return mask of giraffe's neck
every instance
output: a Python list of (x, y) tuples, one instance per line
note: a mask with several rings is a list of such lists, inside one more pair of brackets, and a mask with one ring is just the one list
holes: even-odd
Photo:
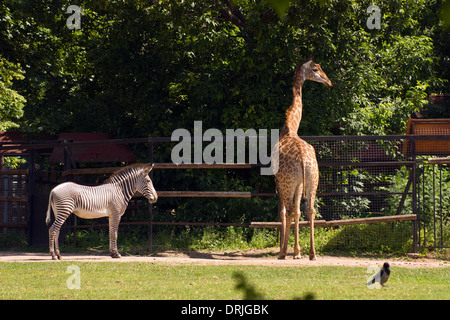
[(297, 134), (297, 133), (302, 116), (302, 87), (304, 82), (303, 77), (296, 74), (294, 82), (293, 91), (293, 101), (291, 106), (286, 112), (286, 120), (284, 125), (281, 131), (281, 136), (285, 135), (289, 133)]

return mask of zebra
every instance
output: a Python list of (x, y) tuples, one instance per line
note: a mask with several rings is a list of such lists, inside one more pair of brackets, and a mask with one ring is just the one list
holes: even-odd
[[(109, 223), (110, 253), (112, 258), (120, 258), (121, 256), (117, 249), (117, 243), (118, 227), (120, 220), (126, 209), (129, 201), (135, 193), (139, 193), (147, 198), (150, 203), (155, 203), (158, 198), (156, 191), (148, 174), (152, 169), (154, 165), (140, 164), (133, 164), (120, 169), (116, 171), (102, 184), (98, 186), (87, 186), (81, 185), (71, 182), (65, 182), (53, 188), (49, 196), (49, 202), (46, 217), (46, 222), (49, 229), (49, 249), (53, 260), (61, 259), (58, 242), (60, 228), (72, 212), (80, 218), (91, 219), (105, 217), (109, 217)], [(55, 220), (51, 226), (51, 210), (53, 209)]]

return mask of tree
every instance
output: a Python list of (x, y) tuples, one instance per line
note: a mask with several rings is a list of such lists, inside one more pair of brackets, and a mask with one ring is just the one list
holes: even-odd
[(425, 104), (427, 94), (445, 90), (440, 64), (446, 59), (438, 13), (441, 3), (419, 0), (407, 2), (383, 1), (379, 3), (382, 15), (381, 29), (369, 30), (366, 26), (368, 1), (287, 1), (275, 11), (266, 1), (238, 1), (218, 0), (207, 4), (195, 1), (83, 1), (82, 30), (70, 30), (66, 28), (68, 0), (21, 2), (9, 0), (7, 4), (11, 23), (3, 26), (0, 39), (5, 58), (24, 67), (27, 77), (13, 86), (27, 98), (22, 125), (24, 129), (57, 133), (63, 131), (106, 131), (120, 136), (169, 135), (177, 128), (192, 128), (194, 120), (202, 120), (216, 128), (280, 128), (284, 120), (284, 112), (290, 106), (293, 69), (310, 54), (332, 78), (334, 86), (330, 91), (307, 82), (304, 92), (304, 117), (300, 130), (301, 135), (392, 133), (403, 133), (408, 116)]
[(5, 131), (12, 128), (17, 128), (18, 126), (17, 122), (23, 114), (23, 107), (26, 101), (24, 97), (10, 87), (15, 79), (19, 80), (24, 78), (23, 73), (19, 66), (8, 61), (0, 56), (0, 131)]

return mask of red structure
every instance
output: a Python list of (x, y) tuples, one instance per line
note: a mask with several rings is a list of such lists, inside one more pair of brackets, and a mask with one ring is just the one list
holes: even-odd
[[(23, 136), (21, 132), (0, 132), (0, 145), (4, 145), (5, 144), (10, 145), (12, 146), (16, 144), (19, 146), (23, 143), (27, 141)], [(0, 154), (1, 156), (10, 155), (16, 155), (27, 154), (28, 150), (21, 148), (17, 149), (0, 150)]]
[[(450, 135), (450, 119), (408, 119), (406, 134), (409, 135)], [(417, 140), (415, 146), (416, 154), (429, 155), (437, 155), (448, 154), (450, 151), (450, 141), (438, 139), (436, 140)], [(403, 148), (403, 153), (407, 153), (408, 142), (406, 139)]]
[[(59, 135), (58, 141), (70, 141), (76, 143), (71, 146), (69, 153), (72, 160), (79, 163), (94, 162), (130, 162), (132, 163), (136, 161), (135, 157), (132, 152), (126, 144), (105, 144), (105, 140), (112, 140), (113, 137), (104, 133), (63, 133)], [(52, 162), (60, 163), (64, 162), (64, 146), (54, 148), (49, 160)], [(93, 144), (91, 143), (97, 141), (102, 141), (104, 144)], [(89, 142), (90, 144), (84, 144), (81, 142)]]

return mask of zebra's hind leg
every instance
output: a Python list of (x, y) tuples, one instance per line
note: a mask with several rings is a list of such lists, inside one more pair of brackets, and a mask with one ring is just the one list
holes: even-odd
[(118, 216), (110, 216), (109, 219), (109, 227), (110, 247), (110, 253), (112, 258), (121, 258), (121, 256), (118, 251), (117, 246), (118, 228), (120, 221), (120, 215), (116, 215)]
[(55, 234), (53, 224), (49, 229), (49, 250), (51, 257), (52, 255), (52, 260), (57, 260), (57, 256), (55, 254)]
[(60, 213), (62, 214), (58, 214), (54, 222), (50, 228), (49, 229), (49, 245), (50, 253), (52, 257), (53, 260), (61, 260), (61, 256), (59, 248), (59, 239), (60, 229), (63, 224), (67, 218), (70, 214), (71, 213)]
[(60, 228), (56, 227), (54, 223), (49, 229), (49, 247), (50, 253), (52, 257), (52, 260), (61, 260), (61, 255), (59, 249), (59, 244), (58, 246), (59, 238)]
[(59, 240), (60, 228), (58, 228), (55, 235), (55, 253), (58, 259), (58, 260), (62, 260), (62, 259), (59, 248)]

